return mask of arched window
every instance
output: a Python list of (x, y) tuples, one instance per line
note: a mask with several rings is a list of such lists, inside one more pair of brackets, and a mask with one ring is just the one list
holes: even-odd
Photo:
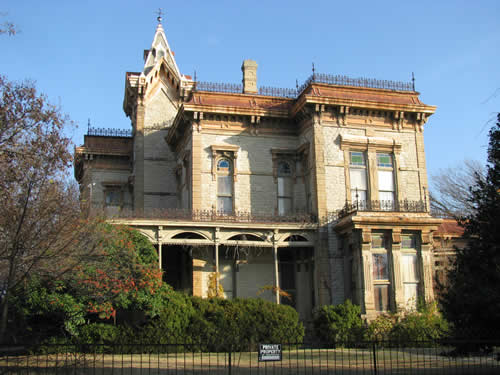
[(217, 210), (222, 213), (227, 214), (231, 214), (233, 211), (233, 171), (232, 164), (231, 160), (225, 157), (221, 157), (217, 162)]
[(292, 170), (291, 165), (286, 161), (282, 160), (278, 162), (277, 169), (277, 176), (278, 189), (277, 193), (278, 199), (278, 215), (286, 215), (291, 213), (293, 209), (293, 191)]

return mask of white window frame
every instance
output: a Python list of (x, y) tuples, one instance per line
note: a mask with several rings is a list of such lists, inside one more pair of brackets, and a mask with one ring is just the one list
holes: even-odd
[[(387, 211), (393, 211), (395, 207), (396, 191), (394, 169), (394, 156), (392, 153), (384, 152), (376, 152), (377, 166), (378, 189), (380, 209)], [(390, 159), (390, 166), (389, 163), (381, 163), (381, 156), (388, 156)], [(383, 184), (384, 176), (389, 176), (390, 173), (390, 183), (386, 186), (385, 181)], [(391, 195), (390, 199), (382, 199), (383, 197), (387, 197), (389, 194)]]
[[(369, 201), (369, 177), (367, 163), (367, 155), (365, 151), (349, 150), (349, 164), (350, 186), (350, 195), (351, 203), (356, 205), (360, 207), (366, 207), (367, 201)], [(352, 183), (354, 179), (353, 177), (355, 173), (361, 173), (362, 176), (364, 176), (365, 184), (365, 189), (360, 189)], [(363, 160), (363, 164), (353, 164), (353, 154), (357, 154), (357, 156), (361, 156)]]

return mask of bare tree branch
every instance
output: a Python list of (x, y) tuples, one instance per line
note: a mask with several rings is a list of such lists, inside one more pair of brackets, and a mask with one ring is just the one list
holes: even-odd
[(485, 175), (484, 168), (477, 160), (465, 160), (462, 164), (452, 167), (441, 169), (439, 173), (431, 177), (431, 191), (430, 195), (431, 209), (433, 213), (439, 216), (458, 217), (466, 216), (474, 211), (474, 206), (471, 200), (472, 196), (470, 188), (476, 185), (476, 176), (484, 181)]

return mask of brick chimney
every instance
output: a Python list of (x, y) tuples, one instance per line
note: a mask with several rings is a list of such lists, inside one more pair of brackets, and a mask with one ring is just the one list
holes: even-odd
[(252, 60), (244, 60), (241, 68), (243, 73), (243, 77), (242, 81), (243, 85), (243, 93), (248, 93), (255, 94), (258, 92), (257, 87), (257, 66), (258, 66), (256, 62)]

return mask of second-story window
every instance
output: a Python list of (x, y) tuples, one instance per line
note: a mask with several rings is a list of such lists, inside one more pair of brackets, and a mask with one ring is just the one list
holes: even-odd
[(232, 163), (230, 159), (224, 157), (217, 160), (217, 210), (222, 213), (227, 214), (233, 213), (233, 172)]
[(277, 194), (278, 198), (278, 215), (286, 215), (291, 213), (293, 209), (293, 191), (292, 170), (290, 165), (288, 161), (279, 161), (277, 168), (277, 182), (278, 190)]
[(395, 195), (393, 165), (393, 159), (391, 154), (385, 153), (377, 153), (378, 184), (379, 192), (379, 198), (380, 204), (382, 209), (389, 210), (393, 209), (394, 205)]
[(350, 154), (350, 163), (349, 167), (350, 177), (351, 202), (356, 204), (364, 204), (368, 198), (368, 189), (367, 172), (365, 155), (363, 152), (351, 151)]

